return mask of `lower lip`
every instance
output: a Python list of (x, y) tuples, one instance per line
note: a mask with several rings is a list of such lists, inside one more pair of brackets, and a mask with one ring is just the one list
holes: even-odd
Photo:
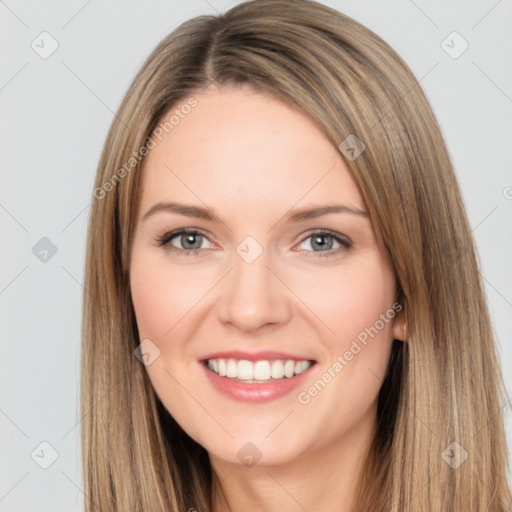
[(210, 382), (219, 392), (232, 399), (242, 402), (258, 403), (271, 401), (281, 397), (289, 393), (298, 387), (304, 382), (306, 376), (314, 365), (313, 364), (306, 370), (300, 374), (289, 378), (276, 379), (267, 383), (246, 383), (223, 377), (208, 369), (204, 363), (200, 362), (202, 368)]

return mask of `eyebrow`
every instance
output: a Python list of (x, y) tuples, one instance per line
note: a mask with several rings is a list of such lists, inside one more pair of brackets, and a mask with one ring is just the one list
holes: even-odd
[[(154, 205), (146, 212), (142, 218), (143, 221), (158, 213), (174, 213), (188, 217), (199, 218), (209, 221), (214, 221), (220, 219), (213, 210), (197, 206), (174, 202), (159, 202)], [(327, 205), (323, 206), (304, 208), (292, 211), (284, 217), (284, 222), (298, 222), (311, 219), (331, 213), (347, 213), (364, 217), (368, 217), (368, 212), (363, 210), (345, 205)]]

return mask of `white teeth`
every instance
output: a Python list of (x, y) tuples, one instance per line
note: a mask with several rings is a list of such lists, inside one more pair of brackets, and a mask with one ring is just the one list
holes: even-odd
[(285, 377), (284, 376), (284, 365), (282, 361), (281, 360), (277, 360), (272, 362), (271, 371), (271, 376), (273, 379), (277, 379)]
[(257, 380), (267, 380), (271, 378), (270, 367), (270, 363), (267, 361), (257, 361), (254, 365), (254, 379)]
[(228, 359), (226, 367), (226, 376), (230, 378), (236, 378), (238, 375), (238, 367), (237, 362), (233, 359)]
[(240, 360), (238, 363), (237, 373), (237, 377), (243, 380), (249, 380), (253, 379), (253, 375), (254, 371), (253, 369), (253, 365), (250, 361), (244, 360)]
[(284, 377), (289, 378), (302, 373), (311, 366), (311, 362), (306, 360), (299, 361), (291, 360), (265, 360), (255, 361), (228, 359), (220, 358), (218, 359), (209, 359), (207, 365), (210, 370), (223, 377), (234, 378), (250, 381), (254, 380), (259, 381), (267, 381), (271, 379), (281, 379)]
[(226, 376), (226, 363), (225, 359), (219, 359), (217, 360), (218, 364), (218, 372), (219, 376)]
[(294, 371), (297, 376), (299, 374), (306, 370), (309, 366), (307, 361), (299, 361), (295, 363), (295, 366)]
[(287, 360), (284, 366), (284, 372), (286, 377), (292, 377), (294, 374), (295, 362), (292, 360)]
[(219, 373), (218, 366), (219, 368), (218, 361), (219, 360), (213, 359), (208, 361), (208, 367), (209, 369), (215, 371), (213, 372)]

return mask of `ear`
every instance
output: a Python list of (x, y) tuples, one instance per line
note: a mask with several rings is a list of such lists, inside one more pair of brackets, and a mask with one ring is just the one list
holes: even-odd
[(407, 342), (407, 327), (405, 317), (405, 312), (402, 308), (395, 316), (393, 320), (393, 338), (403, 342)]

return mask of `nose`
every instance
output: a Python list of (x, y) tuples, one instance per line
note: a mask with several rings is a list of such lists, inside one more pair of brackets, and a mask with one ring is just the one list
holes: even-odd
[(292, 308), (291, 298), (292, 294), (283, 282), (284, 280), (269, 263), (265, 250), (255, 261), (249, 263), (237, 254), (233, 255), (233, 268), (226, 277), (218, 302), (218, 317), (222, 323), (232, 325), (245, 332), (256, 331), (268, 325), (284, 324), (290, 320)]

